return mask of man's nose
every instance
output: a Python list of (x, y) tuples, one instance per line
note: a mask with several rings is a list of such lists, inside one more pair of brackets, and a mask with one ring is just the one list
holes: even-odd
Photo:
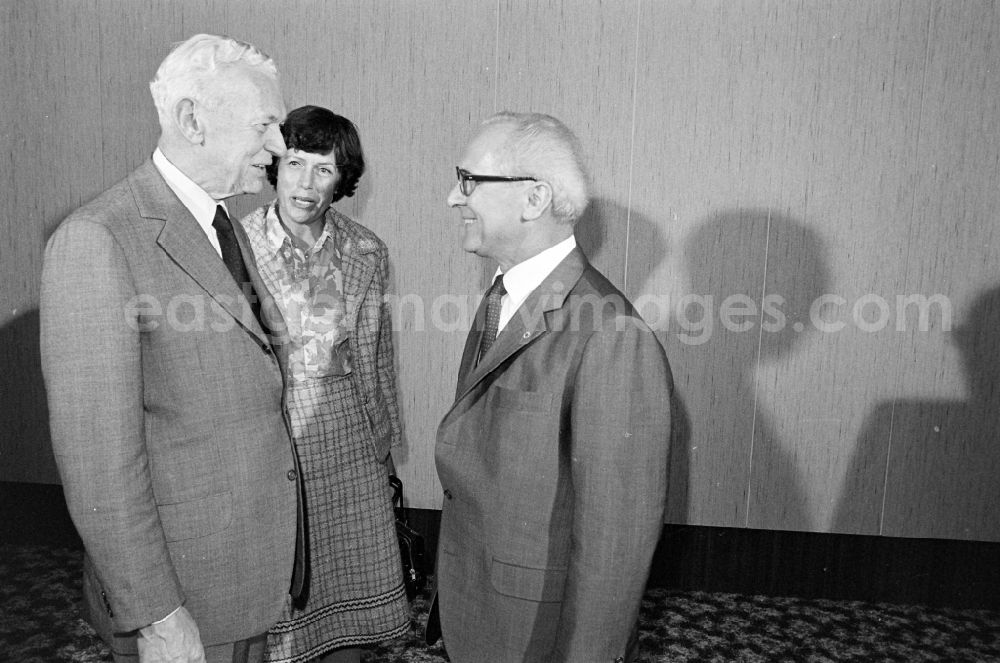
[(451, 207), (459, 206), (465, 204), (467, 197), (462, 194), (459, 183), (456, 183), (451, 190), (447, 198), (447, 204)]
[(286, 151), (286, 146), (279, 128), (277, 124), (272, 124), (266, 129), (265, 137), (264, 148), (273, 155), (279, 158), (283, 157)]

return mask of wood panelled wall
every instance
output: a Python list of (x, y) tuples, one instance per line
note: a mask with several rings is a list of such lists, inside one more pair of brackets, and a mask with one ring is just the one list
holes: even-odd
[[(2, 194), (0, 198), (0, 480), (58, 482), (47, 443), (46, 410), (38, 365), (37, 300), (43, 242), (63, 217), (149, 157), (158, 131), (146, 85), (171, 43), (197, 32), (224, 32), (252, 41), (277, 58), (287, 105), (324, 104), (356, 121), (371, 165), (357, 196), (341, 208), (375, 230), (390, 246), (397, 306), (397, 343), (406, 444), (397, 459), (411, 506), (437, 509), (441, 501), (432, 458), (436, 425), (450, 402), (467, 319), (493, 267), (461, 252), (458, 216), (444, 204), (457, 159), (480, 119), (501, 108), (538, 110), (559, 116), (577, 131), (588, 151), (595, 199), (577, 234), (595, 263), (634, 299), (662, 339), (674, 368), (678, 397), (668, 521), (690, 524), (1000, 541), (1000, 342), (1000, 11), (990, 2), (930, 0), (854, 2), (429, 0), (425, 2), (2, 0)], [(265, 200), (263, 196), (238, 202), (239, 213)]]

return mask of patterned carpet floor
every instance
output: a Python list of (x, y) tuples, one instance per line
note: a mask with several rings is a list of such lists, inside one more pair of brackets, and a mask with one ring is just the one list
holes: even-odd
[[(855, 661), (909, 663), (931, 661), (982, 663), (1000, 662), (1000, 612), (981, 610), (957, 610), (844, 601), (814, 600), (650, 589), (644, 598), (639, 625), (643, 662), (680, 662), (745, 663)], [(82, 555), (79, 550), (59, 547), (0, 545), (0, 661), (15, 663), (97, 662), (112, 661), (109, 653), (80, 615), (79, 604)], [(406, 638), (382, 645), (366, 654), (365, 662), (447, 662), (441, 643), (431, 648), (422, 643), (423, 624), (428, 606), (426, 595), (413, 602), (413, 627)]]

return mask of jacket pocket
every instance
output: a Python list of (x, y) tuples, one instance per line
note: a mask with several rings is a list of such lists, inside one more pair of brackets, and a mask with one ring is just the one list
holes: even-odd
[(536, 568), (513, 564), (493, 558), (491, 566), (491, 584), (502, 595), (542, 602), (558, 602), (562, 600), (567, 576), (567, 568)]
[(362, 408), (366, 416), (370, 431), (372, 448), (377, 461), (381, 463), (385, 460), (385, 454), (389, 452), (392, 442), (392, 431), (390, 421), (389, 411), (381, 391), (377, 388), (367, 397), (357, 381), (357, 373), (353, 372), (352, 377), (355, 381), (355, 392), (359, 403), (363, 403)]
[(552, 406), (553, 396), (550, 392), (516, 390), (500, 386), (496, 386), (493, 391), (493, 403), (496, 407), (501, 408), (526, 412), (549, 412)]
[(365, 402), (364, 407), (369, 423), (373, 435), (377, 440), (389, 434), (389, 420), (388, 409), (384, 400), (380, 392), (378, 390)]
[(199, 538), (226, 530), (232, 524), (233, 514), (232, 495), (228, 491), (178, 503), (158, 505), (158, 510), (166, 541), (179, 541)]

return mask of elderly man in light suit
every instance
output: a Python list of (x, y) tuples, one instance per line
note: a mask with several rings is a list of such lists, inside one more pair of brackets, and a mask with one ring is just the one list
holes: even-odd
[(262, 324), (254, 293), (265, 293), (241, 227), (228, 221), (224, 199), (261, 190), (267, 165), (286, 150), (278, 126), (286, 114), (273, 61), (251, 45), (224, 37), (198, 34), (172, 50), (150, 85), (163, 131), (151, 159), (107, 191), (69, 216), (51, 237), (46, 250), (41, 293), (41, 338), (44, 373), (50, 406), (53, 445), (69, 509), (86, 549), (84, 588), (88, 619), (112, 648), (116, 661), (220, 662), (261, 660), (265, 633), (275, 623), (288, 596), (296, 546), (297, 496), (296, 464), (283, 412), (281, 371)]
[(586, 181), (575, 136), (560, 122), (547, 115), (502, 113), (488, 119), (463, 156), (449, 204), (461, 211), (464, 249), (500, 263), (497, 276), (479, 311), (461, 362), (456, 399), (437, 430), (436, 463), (444, 494), (437, 566), (438, 590), (427, 628), (430, 641), (440, 632), (452, 662), (560, 661), (570, 663), (631, 660), (636, 654), (636, 622), (651, 560), (662, 526), (666, 493), (671, 374), (662, 346), (622, 294), (590, 264), (575, 242), (573, 227), (587, 203)]

